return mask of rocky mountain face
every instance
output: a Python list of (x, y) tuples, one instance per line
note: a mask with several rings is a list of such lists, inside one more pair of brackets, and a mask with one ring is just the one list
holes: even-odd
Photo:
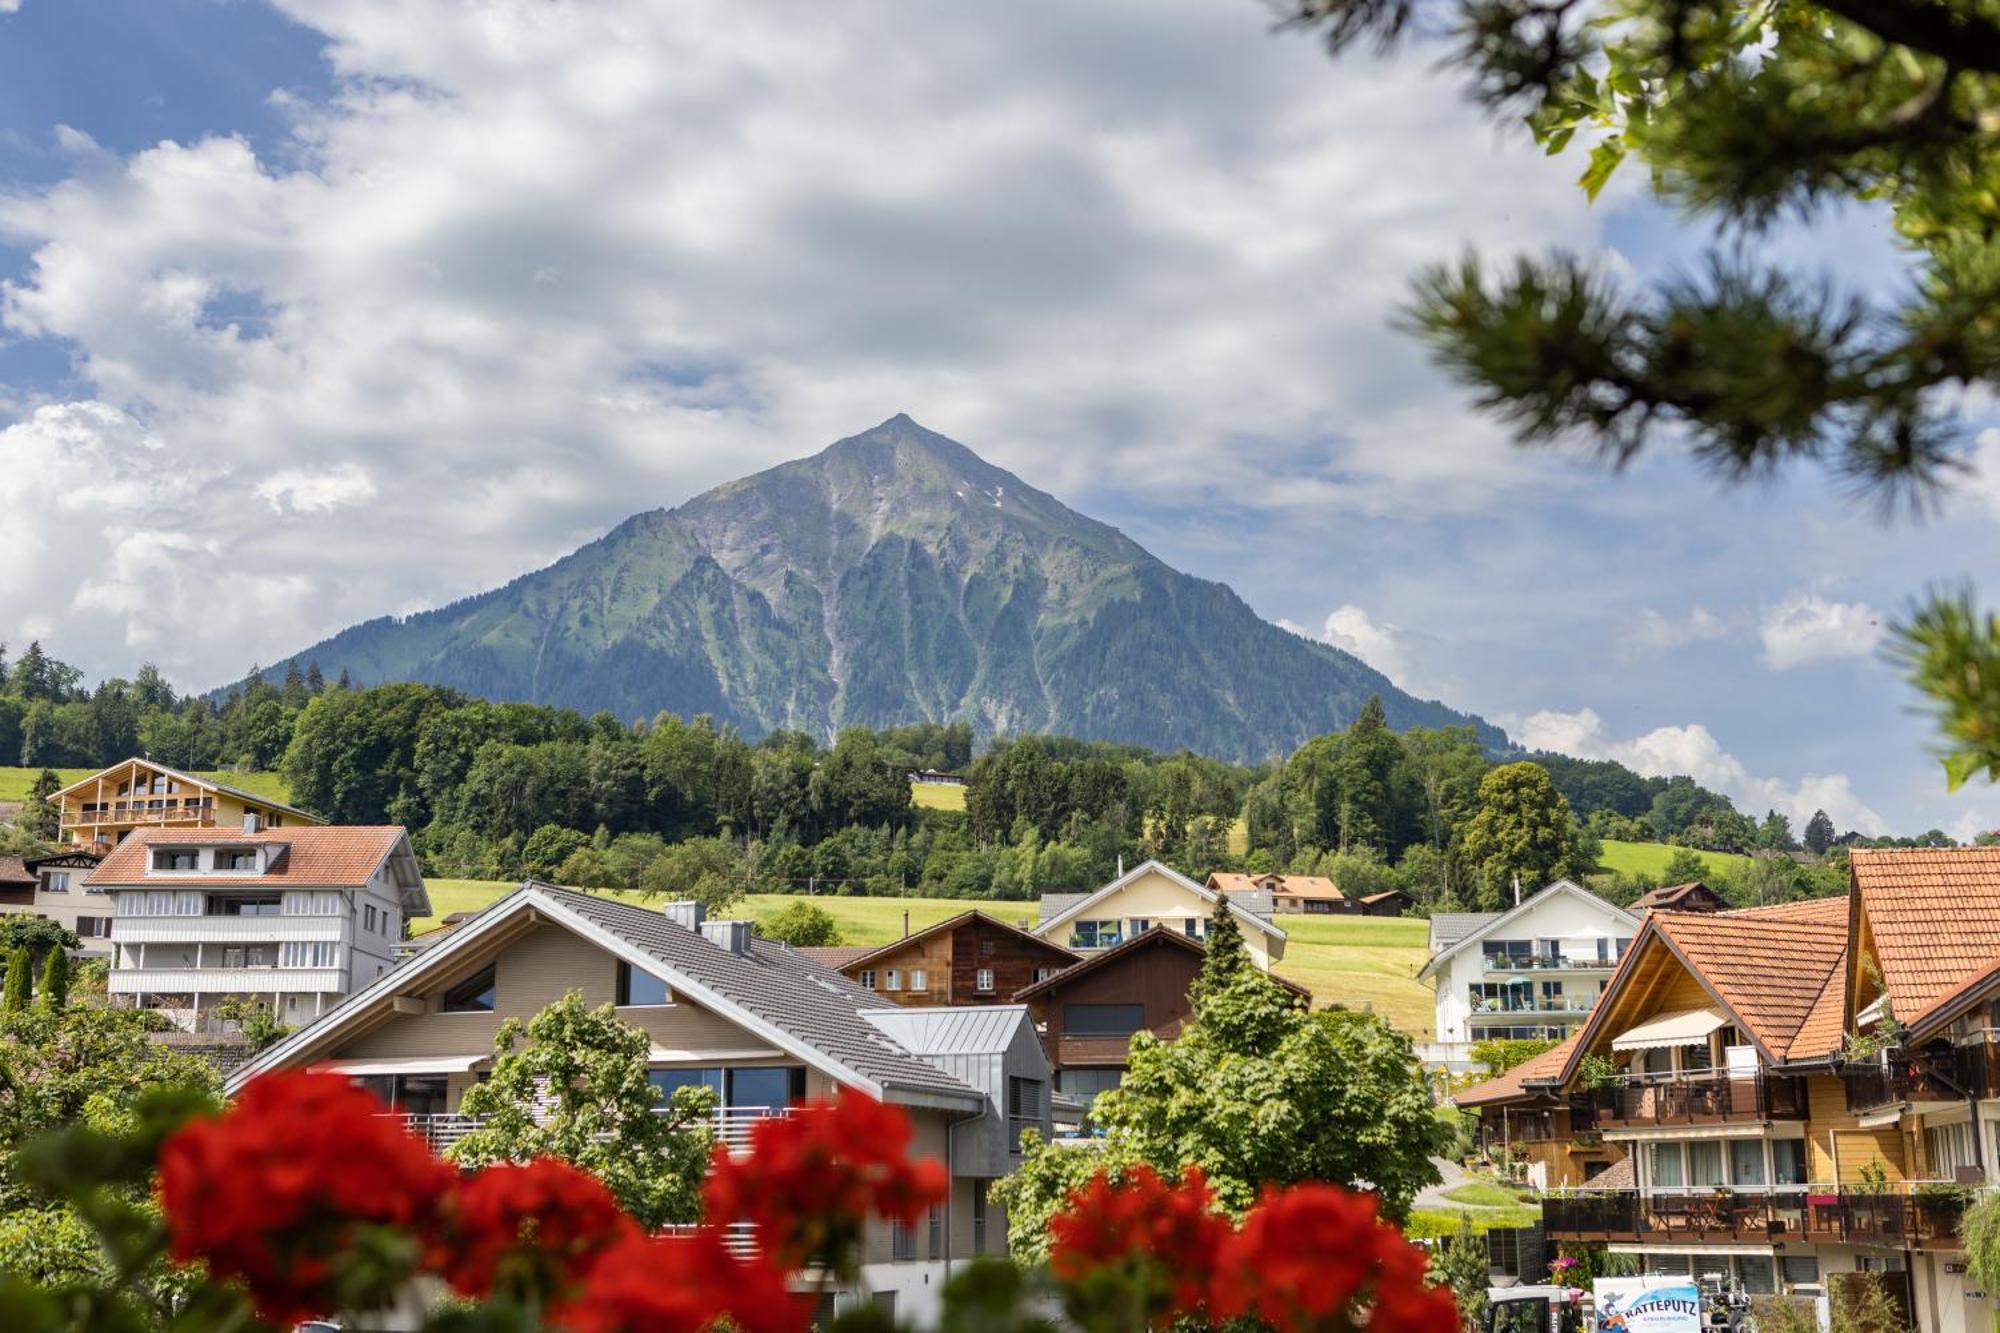
[(487, 593), (421, 615), (362, 623), (296, 654), (362, 684), (409, 680), (451, 685), (479, 695), (639, 716), (708, 713), (754, 737), (781, 727), (827, 736), (841, 725), (970, 719), (981, 733), (1049, 732), (1195, 750), (1238, 761), (1262, 758), (1351, 721), (1371, 694), (1381, 694), (1392, 726), (1478, 724), (1490, 744), (1503, 738), (1479, 720), (1403, 693), (1357, 658), (1265, 623), (1227, 587), (1175, 571), (1111, 527), (1079, 514), (952, 441), (899, 416), (813, 455), (719, 487), (672, 509), (640, 513), (569, 557)]

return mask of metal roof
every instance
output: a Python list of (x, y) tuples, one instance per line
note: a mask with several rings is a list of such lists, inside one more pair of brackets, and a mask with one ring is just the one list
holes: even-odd
[(896, 1007), (892, 1009), (867, 1011), (861, 1016), (912, 1054), (926, 1056), (1006, 1053), (1019, 1026), (1029, 1021), (1027, 1007), (1020, 1005), (986, 1005), (943, 1008)]

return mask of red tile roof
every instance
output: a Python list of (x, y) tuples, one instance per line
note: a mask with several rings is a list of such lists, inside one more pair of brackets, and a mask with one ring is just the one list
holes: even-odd
[(1845, 955), (1847, 930), (1843, 900), (1821, 901), (1718, 913), (1653, 912), (1647, 920), (1721, 1000), (1771, 1059), (1784, 1060), (1820, 1002)]
[(1554, 1047), (1489, 1080), (1454, 1094), (1452, 1100), (1457, 1107), (1466, 1108), (1529, 1100), (1544, 1094), (1529, 1091), (1524, 1084), (1531, 1079), (1558, 1080), (1581, 1034), (1574, 1032)]
[(1852, 849), (1852, 877), (1876, 962), (1896, 1016), (1919, 1015), (2000, 954), (2000, 847)]
[[(118, 844), (90, 874), (87, 883), (94, 888), (134, 885), (279, 885), (342, 886), (365, 884), (407, 836), (402, 826), (294, 826), (257, 832), (139, 829)], [(242, 846), (273, 843), (283, 848), (266, 872), (255, 877), (206, 874), (154, 874), (147, 871), (147, 850), (152, 847)]]
[(1253, 893), (1267, 888), (1274, 894), (1330, 901), (1345, 901), (1345, 895), (1330, 878), (1321, 876), (1265, 874), (1261, 875), (1233, 872), (1215, 872), (1208, 877), (1207, 886), (1213, 890), (1236, 894)]
[(0, 856), (0, 887), (33, 889), (38, 883), (38, 877), (29, 870), (20, 856)]

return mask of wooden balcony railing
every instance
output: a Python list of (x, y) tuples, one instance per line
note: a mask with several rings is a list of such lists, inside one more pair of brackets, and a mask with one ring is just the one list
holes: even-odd
[(215, 816), (213, 798), (155, 798), (85, 804), (77, 808), (63, 808), (60, 819), (61, 828), (84, 827), (102, 824), (147, 823), (181, 823), (202, 824), (212, 822)]
[(1581, 1110), (1592, 1126), (1602, 1129), (1748, 1121), (1804, 1119), (1807, 1112), (1805, 1081), (1799, 1077), (1764, 1073), (1735, 1073), (1717, 1070), (1662, 1077), (1628, 1079), (1614, 1086), (1584, 1093), (1573, 1099), (1573, 1112)]
[(1783, 1187), (1767, 1191), (1606, 1192), (1547, 1198), (1543, 1202), (1543, 1226), (1550, 1239), (1642, 1243), (1700, 1242), (1705, 1243), (1781, 1243), (1794, 1241), (1952, 1250), (1962, 1248), (1957, 1229), (1970, 1193), (1953, 1187), (1920, 1185), (1910, 1191), (1888, 1192), (1827, 1186)]

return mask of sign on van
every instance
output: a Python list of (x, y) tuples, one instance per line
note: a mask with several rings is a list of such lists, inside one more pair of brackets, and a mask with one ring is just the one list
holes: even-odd
[(1703, 1304), (1700, 1289), (1693, 1278), (1669, 1275), (1651, 1275), (1642, 1277), (1600, 1278), (1592, 1283), (1598, 1333), (1703, 1333)]

